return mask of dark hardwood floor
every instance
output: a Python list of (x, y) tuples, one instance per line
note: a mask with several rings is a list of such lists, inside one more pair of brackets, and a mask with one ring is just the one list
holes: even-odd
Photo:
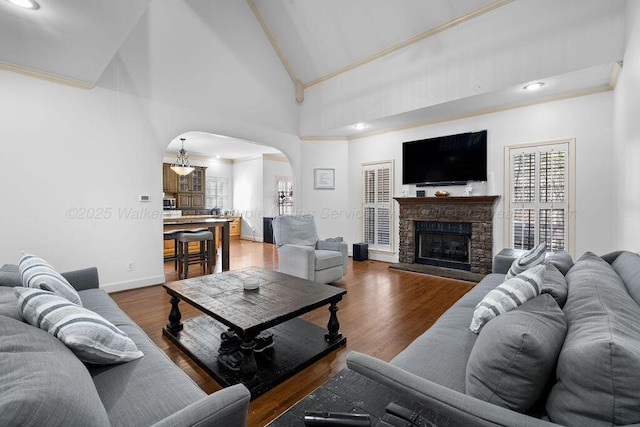
[[(346, 356), (351, 351), (359, 351), (386, 361), (390, 360), (430, 326), (446, 309), (473, 287), (473, 283), (390, 269), (389, 264), (370, 260), (360, 262), (349, 259), (349, 272), (336, 285), (349, 291), (339, 305), (338, 317), (341, 325), (340, 330), (347, 338), (347, 345), (320, 360), (283, 383), (252, 401), (249, 409), (248, 426), (265, 425), (338, 372), (346, 367)], [(117, 303), (151, 338), (157, 345), (207, 393), (212, 393), (221, 387), (168, 340), (162, 336), (162, 327), (166, 324), (169, 310), (169, 297), (160, 285), (110, 294)], [(232, 240), (230, 250), (230, 265), (232, 269), (254, 266), (277, 269), (278, 261), (276, 245), (242, 240)], [(325, 327), (328, 320), (328, 307), (322, 307), (301, 317), (320, 326)], [(182, 303), (183, 320), (201, 314), (196, 309)], [(178, 279), (172, 263), (168, 261), (165, 265), (166, 281)], [(190, 277), (201, 273), (196, 265), (189, 269)]]

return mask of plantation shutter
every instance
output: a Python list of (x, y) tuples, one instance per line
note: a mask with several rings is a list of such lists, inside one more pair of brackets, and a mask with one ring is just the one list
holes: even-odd
[(363, 242), (367, 243), (370, 249), (391, 251), (392, 215), (392, 179), (393, 173), (392, 162), (383, 162), (379, 163), (367, 164), (362, 165), (363, 177)]
[(557, 144), (542, 145), (519, 148), (515, 147), (509, 148), (509, 164), (510, 178), (509, 182), (510, 212), (510, 242), (513, 249), (530, 249), (544, 241), (548, 251), (568, 250), (568, 187), (569, 147), (568, 143)]

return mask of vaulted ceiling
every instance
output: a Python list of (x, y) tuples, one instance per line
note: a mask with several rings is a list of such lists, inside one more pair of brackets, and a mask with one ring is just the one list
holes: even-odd
[[(623, 13), (625, 0), (568, 0), (560, 2), (520, 0), (247, 0), (242, 9), (233, 3), (233, 16), (218, 16), (232, 9), (229, 3), (237, 0), (182, 0), (192, 14), (202, 11), (228, 21), (228, 25), (211, 28), (218, 40), (230, 42), (241, 36), (232, 31), (241, 23), (261, 26), (266, 48), (273, 49), (291, 79), (291, 96), (301, 100), (300, 136), (304, 138), (357, 137), (368, 134), (498, 110), (515, 106), (607, 90), (614, 86), (624, 47)], [(87, 88), (95, 86), (133, 32), (151, 39), (159, 28), (166, 34), (188, 32), (190, 28), (172, 28), (150, 11), (156, 0), (38, 0), (40, 8), (35, 11), (17, 8), (6, 0), (0, 0), (0, 67)], [(342, 90), (336, 82), (375, 64), (382, 70), (385, 63), (396, 67), (398, 55), (408, 56), (404, 63), (416, 64), (415, 75), (426, 62), (423, 50), (459, 61), (461, 69), (467, 65), (458, 57), (468, 50), (475, 56), (486, 47), (489, 55), (500, 55), (499, 50), (516, 53), (518, 46), (536, 46), (536, 35), (546, 36), (531, 55), (524, 52), (514, 61), (505, 56), (500, 64), (488, 69), (497, 78), (485, 78), (488, 84), (465, 91), (447, 87), (451, 83), (442, 77), (442, 91), (450, 89), (451, 93), (398, 108), (359, 109), (345, 101), (339, 105), (348, 117), (314, 122), (330, 98)], [(590, 32), (571, 33), (581, 23), (596, 22), (603, 7), (615, 10), (607, 19), (610, 23), (597, 29), (592, 40), (584, 40)], [(555, 66), (531, 66), (530, 61), (544, 59), (544, 49), (554, 50), (554, 39), (550, 32), (570, 41), (549, 58)], [(524, 84), (533, 79), (544, 81), (545, 87), (537, 96), (520, 90)], [(598, 50), (611, 52), (591, 60), (584, 44), (604, 44)], [(197, 95), (204, 100), (219, 97), (219, 93), (208, 87), (199, 86)], [(170, 92), (172, 83), (182, 91), (186, 82), (162, 81), (162, 89)], [(368, 128), (361, 130), (352, 127), (356, 121), (366, 121)], [(149, 90), (144, 96), (152, 97), (163, 91)], [(552, 9), (537, 11), (536, 4), (544, 4)], [(494, 22), (502, 22), (499, 28), (486, 29)], [(604, 42), (599, 41), (604, 33), (609, 34)], [(401, 77), (407, 72), (392, 70)], [(197, 70), (201, 75), (213, 70)], [(210, 67), (225, 67), (217, 62)], [(499, 12), (500, 20), (491, 20)], [(434, 57), (432, 63), (444, 60)], [(474, 28), (480, 32), (469, 35)], [(379, 84), (372, 78), (370, 85)], [(163, 22), (161, 28), (153, 22)], [(571, 43), (582, 45), (574, 49)]]

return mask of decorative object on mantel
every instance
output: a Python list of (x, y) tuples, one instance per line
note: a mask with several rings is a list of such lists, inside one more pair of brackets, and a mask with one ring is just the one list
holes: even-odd
[(436, 191), (435, 194), (436, 197), (445, 197), (449, 196), (450, 193), (446, 191)]
[(314, 171), (314, 189), (335, 189), (335, 169), (327, 169), (315, 168)]
[(185, 176), (188, 175), (196, 169), (191, 166), (187, 153), (184, 149), (184, 144), (185, 138), (179, 138), (182, 142), (182, 149), (178, 152), (175, 164), (170, 167), (175, 173), (181, 176)]
[(424, 190), (417, 190), (416, 193), (416, 197), (425, 197), (426, 195), (426, 191)]
[(468, 183), (466, 187), (464, 192), (464, 196), (472, 196), (473, 188), (472, 184), (470, 183)]

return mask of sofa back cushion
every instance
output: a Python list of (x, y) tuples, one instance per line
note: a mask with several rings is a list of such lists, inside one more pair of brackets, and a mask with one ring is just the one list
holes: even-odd
[(0, 358), (2, 365), (0, 372), (0, 418), (4, 421), (3, 425), (30, 426), (44, 426), (53, 424), (71, 426), (110, 426), (110, 422), (89, 374), (85, 367), (64, 344), (48, 333), (23, 322), (0, 315)]
[(548, 416), (555, 423), (567, 425), (620, 425), (640, 423), (640, 333), (640, 308), (628, 294), (622, 281), (609, 264), (593, 253), (586, 253), (576, 262), (567, 275), (568, 295), (564, 310), (569, 325), (567, 335), (559, 357), (556, 372), (557, 381), (550, 392), (546, 406)]
[(637, 304), (640, 305), (640, 256), (637, 254), (629, 252), (623, 252), (615, 259), (611, 265), (622, 280), (625, 285), (628, 292)]
[(478, 337), (469, 358), (466, 371), (466, 394), (491, 403), (521, 412), (527, 412), (542, 396), (553, 373), (567, 330), (565, 315), (550, 294), (542, 294), (515, 309), (494, 319), (483, 328)]

